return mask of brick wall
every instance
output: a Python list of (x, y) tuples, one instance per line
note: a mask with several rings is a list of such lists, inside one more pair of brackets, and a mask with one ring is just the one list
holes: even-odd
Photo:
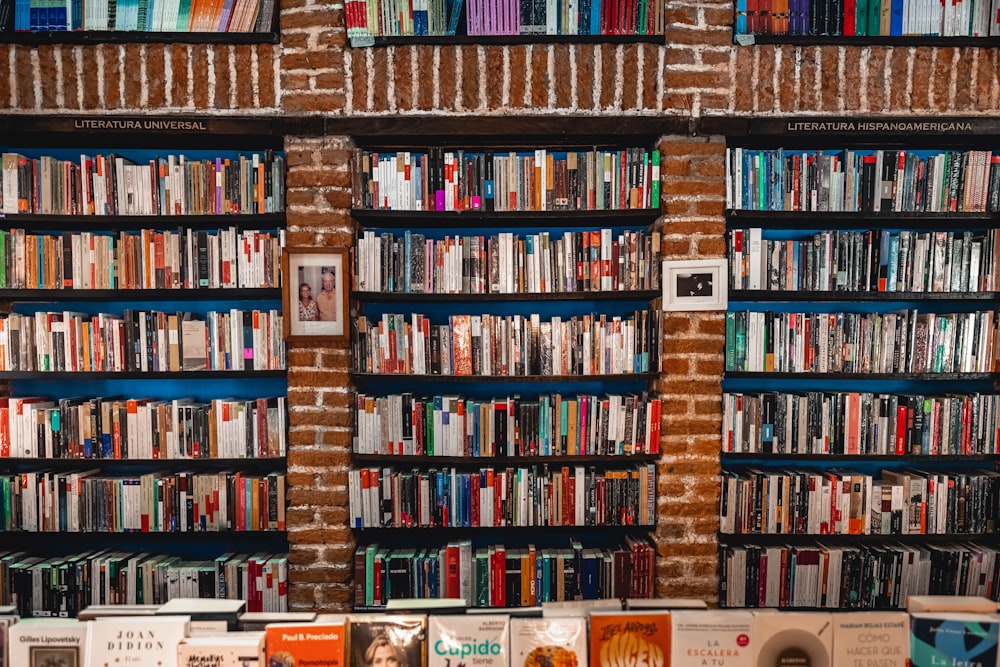
[[(282, 0), (280, 45), (176, 45), (0, 46), (0, 111), (134, 113), (140, 111), (266, 115), (275, 113), (367, 116), (394, 114), (584, 114), (608, 117), (642, 114), (701, 116), (833, 113), (995, 114), (1000, 108), (1000, 49), (942, 48), (732, 46), (730, 0), (667, 0), (668, 45), (419, 46), (353, 50), (346, 48), (342, 1)], [(667, 315), (659, 391), (665, 401), (663, 455), (660, 467), (658, 593), (715, 599), (721, 381), (725, 324), (720, 313)], [(293, 608), (343, 609), (350, 601), (352, 534), (345, 527), (351, 420), (347, 345), (289, 345), (291, 599)], [(663, 137), (663, 251), (670, 258), (723, 257), (723, 141), (720, 137)], [(348, 248), (351, 236), (348, 160), (349, 141), (343, 137), (307, 138), (287, 137), (289, 244)]]

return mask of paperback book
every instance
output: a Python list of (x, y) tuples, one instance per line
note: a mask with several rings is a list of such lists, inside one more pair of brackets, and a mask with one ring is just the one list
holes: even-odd
[(425, 667), (426, 617), (422, 615), (390, 615), (351, 615), (347, 627), (347, 660), (350, 667), (370, 667), (385, 666), (394, 660), (399, 667)]
[(511, 623), (511, 667), (583, 667), (588, 664), (586, 619), (577, 617), (563, 618), (512, 618)]
[(689, 665), (693, 667), (753, 667), (756, 643), (753, 639), (753, 612), (740, 610), (710, 611), (677, 610), (672, 612), (671, 665)]
[(463, 665), (472, 665), (476, 667), (509, 667), (509, 634), (510, 616), (495, 614), (474, 615), (476, 616), (454, 615), (430, 616), (428, 620), (428, 667), (459, 667)]
[(669, 667), (671, 651), (671, 612), (664, 610), (653, 610), (641, 612), (605, 611), (596, 610), (590, 614), (590, 667)]

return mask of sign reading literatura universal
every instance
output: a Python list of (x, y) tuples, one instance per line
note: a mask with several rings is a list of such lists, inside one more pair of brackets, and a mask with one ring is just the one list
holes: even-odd
[(73, 118), (73, 129), (92, 131), (96, 130), (105, 131), (127, 131), (131, 132), (142, 131), (150, 132), (193, 131), (208, 132), (208, 126), (206, 120), (139, 118)]

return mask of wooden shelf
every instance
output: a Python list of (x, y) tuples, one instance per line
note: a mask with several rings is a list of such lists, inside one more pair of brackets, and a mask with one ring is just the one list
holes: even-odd
[(499, 540), (511, 535), (543, 535), (548, 534), (563, 535), (576, 533), (613, 532), (628, 534), (649, 533), (655, 529), (655, 525), (633, 525), (629, 526), (613, 525), (586, 525), (582, 526), (498, 526), (476, 527), (415, 527), (352, 528), (355, 532), (363, 535), (365, 539), (403, 535), (409, 537), (418, 536), (419, 540), (434, 540), (436, 535), (445, 540), (467, 535), (475, 535), (496, 534)]

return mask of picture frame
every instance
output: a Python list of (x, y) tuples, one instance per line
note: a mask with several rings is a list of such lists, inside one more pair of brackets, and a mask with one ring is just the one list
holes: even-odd
[(726, 310), (728, 302), (728, 281), (726, 259), (687, 260), (663, 260), (662, 272), (663, 310), (673, 312)]
[(283, 283), (282, 296), (284, 337), (286, 342), (312, 342), (347, 341), (350, 331), (348, 321), (349, 289), (350, 281), (348, 251), (344, 249), (333, 249), (321, 247), (294, 247), (284, 249), (281, 255)]

